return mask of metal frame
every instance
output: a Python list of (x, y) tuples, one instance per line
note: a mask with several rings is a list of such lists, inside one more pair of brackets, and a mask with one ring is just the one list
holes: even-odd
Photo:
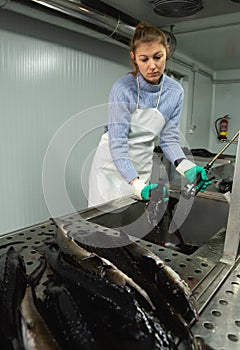
[(221, 261), (225, 263), (233, 265), (235, 263), (239, 247), (240, 235), (240, 176), (240, 129), (238, 132), (238, 143), (237, 148), (235, 165), (232, 190), (230, 203), (228, 219), (225, 241), (223, 252), (223, 255)]

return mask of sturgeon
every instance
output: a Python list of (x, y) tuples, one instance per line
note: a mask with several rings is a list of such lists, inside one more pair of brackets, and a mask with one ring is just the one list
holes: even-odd
[(0, 322), (0, 332), (3, 338), (0, 340), (2, 344), (5, 343), (5, 349), (9, 348), (16, 350), (20, 350), (24, 349), (23, 341), (21, 332), (19, 307), (24, 295), (26, 289), (27, 283), (26, 267), (22, 256), (11, 246), (7, 251), (0, 256), (0, 315), (1, 313)]
[(53, 277), (46, 282), (46, 298), (44, 302), (46, 315), (48, 315), (48, 322), (51, 328), (63, 349), (92, 350), (97, 350), (97, 342), (89, 324), (88, 324), (86, 315), (82, 313), (72, 295), (67, 287), (61, 283), (58, 283)]
[[(162, 260), (148, 249), (142, 247), (138, 244), (129, 240), (130, 244), (116, 248), (100, 248), (92, 246), (83, 245), (80, 239), (79, 242), (75, 232), (74, 237), (77, 243), (85, 249), (95, 253), (109, 260), (130, 277), (147, 292), (156, 309), (155, 315), (160, 320), (161, 324), (175, 336), (184, 342), (186, 349), (199, 349), (199, 346), (190, 329), (190, 323), (194, 320), (198, 320), (198, 315), (196, 307), (192, 300), (192, 295), (189, 287), (174, 270), (164, 264)], [(126, 234), (122, 232), (123, 240), (126, 241)], [(117, 237), (111, 237), (114, 241)], [(95, 235), (99, 235), (98, 231)], [(91, 240), (94, 241), (94, 236)], [(110, 238), (108, 234), (108, 241)], [(101, 234), (104, 235), (103, 231)]]
[[(88, 271), (79, 265), (75, 266), (66, 260), (63, 254), (60, 250), (57, 244), (51, 243), (36, 248), (40, 253), (44, 254), (50, 267), (58, 281), (65, 284), (78, 304), (81, 310), (87, 306), (90, 319), (90, 324), (96, 324), (95, 330), (98, 334), (98, 339), (105, 350), (114, 348), (124, 350), (131, 348), (134, 350), (143, 350), (147, 349), (152, 350), (157, 350), (157, 343), (156, 331), (152, 325), (151, 321), (144, 309), (138, 303), (127, 287), (117, 285), (105, 277), (93, 272)], [(161, 335), (159, 331), (159, 336), (166, 346), (163, 349), (171, 350), (175, 348), (171, 337), (167, 338), (165, 328)]]
[(61, 349), (42, 316), (37, 309), (34, 300), (33, 291), (31, 286), (28, 286), (21, 304), (22, 328), (24, 344), (26, 350), (59, 350)]
[(137, 294), (136, 297), (140, 298), (147, 308), (153, 311), (155, 308), (149, 296), (146, 291), (131, 278), (117, 267), (111, 262), (107, 259), (95, 253), (92, 253), (77, 244), (77, 243), (73, 238), (68, 235), (68, 231), (64, 228), (64, 224), (58, 227), (56, 234), (56, 241), (58, 244), (60, 249), (65, 255), (70, 257), (76, 263), (86, 270), (94, 272), (100, 274), (100, 276), (104, 276), (117, 285), (123, 287), (128, 286)]

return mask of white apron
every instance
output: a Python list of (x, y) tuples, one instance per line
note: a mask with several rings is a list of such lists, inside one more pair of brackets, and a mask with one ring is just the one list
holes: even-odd
[[(157, 104), (155, 108), (138, 109), (140, 93), (139, 83), (137, 79), (138, 85), (138, 98), (136, 111), (132, 113), (128, 139), (128, 156), (139, 176), (141, 180), (148, 184), (151, 176), (153, 161), (153, 152), (155, 145), (155, 141), (159, 136), (162, 129), (165, 123), (165, 119), (158, 110), (162, 88), (162, 83), (159, 93)], [(89, 179), (89, 187), (88, 206), (90, 207), (99, 205), (112, 200), (133, 194), (131, 186), (119, 173), (112, 159), (109, 148), (109, 136), (107, 131), (102, 137), (96, 151), (91, 168)]]

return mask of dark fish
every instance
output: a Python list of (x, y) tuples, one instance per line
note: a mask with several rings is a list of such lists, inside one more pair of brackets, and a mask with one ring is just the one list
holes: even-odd
[(133, 243), (125, 247), (129, 255), (135, 260), (138, 267), (146, 277), (152, 281), (152, 283), (155, 283), (159, 290), (159, 293), (161, 293), (170, 305), (188, 321), (197, 320), (199, 319), (198, 313), (195, 301), (193, 296), (191, 290), (188, 285), (172, 268), (168, 266), (157, 256), (147, 249), (134, 242)]
[[(198, 320), (198, 314), (194, 299), (191, 290), (188, 285), (172, 268), (168, 266), (156, 255), (148, 249), (143, 247), (139, 244), (130, 240), (124, 232), (120, 232), (125, 241), (129, 240), (129, 244), (116, 248), (102, 248), (84, 245), (75, 238), (76, 242), (87, 250), (95, 253), (109, 260), (138, 284), (150, 295), (149, 288), (145, 288), (143, 285), (142, 280), (143, 279), (154, 284), (159, 291), (158, 294), (163, 296), (170, 305), (188, 321)], [(114, 236), (112, 240), (116, 239)]]
[(22, 301), (21, 306), (22, 325), (23, 337), (25, 349), (34, 350), (59, 350), (60, 348), (58, 344), (52, 334), (43, 318), (37, 309), (34, 300), (35, 299), (34, 294), (32, 287), (28, 286), (26, 290), (25, 295)]
[[(146, 291), (150, 297), (156, 309), (155, 313), (161, 324), (176, 337), (182, 340), (185, 344), (185, 349), (197, 349), (199, 348), (189, 326), (189, 324), (183, 317), (179, 311), (179, 308), (183, 308), (185, 313), (191, 309), (192, 305), (188, 298), (190, 298), (191, 293), (189, 288), (185, 282), (180, 279), (179, 275), (174, 272), (170, 267), (165, 266), (161, 259), (160, 259), (148, 250), (131, 241), (131, 244), (122, 247), (114, 248), (99, 248), (91, 246), (84, 246), (84, 248), (97, 254), (113, 262), (116, 266), (130, 277)], [(183, 307), (176, 304), (173, 299), (173, 306), (170, 303), (172, 297), (168, 296), (168, 292), (173, 295), (177, 294), (178, 303), (183, 302)], [(159, 269), (164, 276), (164, 281), (166, 282), (160, 285), (158, 280), (160, 275)], [(195, 308), (192, 309), (195, 311), (191, 311), (191, 318), (196, 317)], [(155, 268), (152, 272), (150, 267)], [(77, 243), (81, 245), (81, 241)]]
[(67, 235), (67, 230), (62, 226), (58, 228), (56, 235), (56, 242), (58, 243), (60, 250), (64, 253), (66, 258), (72, 259), (72, 263), (75, 263), (85, 269), (99, 274), (103, 277), (104, 276), (114, 283), (120, 286), (128, 286), (134, 292), (138, 300), (141, 299), (143, 303), (148, 304), (148, 308), (155, 309), (148, 295), (145, 290), (140, 287), (133, 279), (128, 276), (116, 267), (113, 263), (106, 259), (94, 253), (91, 253), (81, 247), (75, 242), (73, 238)]
[[(170, 245), (173, 249), (188, 255), (192, 254), (198, 247), (192, 244), (184, 242), (183, 236), (176, 225), (173, 220), (173, 215), (175, 208), (179, 201), (179, 199), (172, 197), (169, 198), (169, 201), (165, 202), (163, 196), (162, 185), (159, 186), (152, 192), (150, 201), (146, 203), (145, 211), (148, 222), (155, 228), (149, 234), (144, 237), (145, 240), (158, 244), (169, 247)], [(175, 236), (178, 242), (177, 244), (172, 244), (169, 240), (169, 235), (171, 235), (169, 232), (170, 223), (174, 228), (172, 232)]]
[(46, 307), (45, 311), (48, 316), (48, 322), (55, 335), (63, 349), (90, 350), (96, 350), (97, 346), (95, 337), (88, 324), (85, 317), (82, 313), (70, 292), (64, 285), (58, 283), (52, 279), (51, 279), (46, 282), (46, 298), (44, 302)]
[(161, 220), (162, 220), (167, 209), (169, 204), (169, 190), (164, 183), (158, 183), (158, 187), (155, 190), (151, 192), (151, 196), (149, 201), (146, 203), (146, 207), (145, 210), (148, 220), (153, 226), (157, 226)]
[[(10, 247), (7, 252), (1, 255), (0, 260), (0, 315), (1, 313), (0, 322), (0, 331), (5, 339), (6, 343), (10, 343), (11, 349), (18, 350), (24, 349), (21, 328), (19, 307), (25, 293), (27, 283), (26, 268), (22, 256), (16, 252), (14, 248)], [(1, 338), (0, 342), (5, 342)]]
[(39, 350), (43, 349), (50, 350), (56, 350), (60, 349), (60, 347), (50, 330), (39, 309), (39, 303), (38, 299), (36, 295), (36, 287), (41, 284), (41, 279), (46, 271), (47, 263), (46, 265), (46, 260), (40, 257), (38, 266), (32, 272), (28, 277), (28, 285), (23, 299), (20, 307), (22, 320), (22, 328), (23, 338), (25, 349), (34, 350)]
[[(36, 248), (45, 255), (47, 260), (57, 279), (66, 285), (70, 292), (74, 297), (81, 310), (88, 305), (88, 317), (90, 317), (90, 324), (94, 324), (94, 319), (96, 323), (95, 331), (103, 349), (110, 349), (115, 348), (121, 350), (132, 348), (137, 350), (146, 349), (155, 349), (156, 341), (155, 334), (147, 315), (134, 298), (126, 286), (119, 286), (109, 280), (104, 276), (101, 277), (97, 274), (84, 269), (79, 266), (74, 266), (64, 259), (64, 255), (60, 252), (57, 244), (52, 244)], [(172, 349), (170, 341), (168, 338), (168, 347), (165, 349)], [(86, 303), (85, 298), (89, 301)]]

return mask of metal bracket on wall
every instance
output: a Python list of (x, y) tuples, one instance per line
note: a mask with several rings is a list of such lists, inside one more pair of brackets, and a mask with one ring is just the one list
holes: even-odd
[(240, 235), (240, 193), (239, 189), (240, 187), (240, 129), (238, 132), (238, 141), (234, 173), (232, 190), (230, 203), (228, 219), (224, 247), (223, 254), (221, 262), (233, 265), (235, 263), (238, 252), (239, 247)]

